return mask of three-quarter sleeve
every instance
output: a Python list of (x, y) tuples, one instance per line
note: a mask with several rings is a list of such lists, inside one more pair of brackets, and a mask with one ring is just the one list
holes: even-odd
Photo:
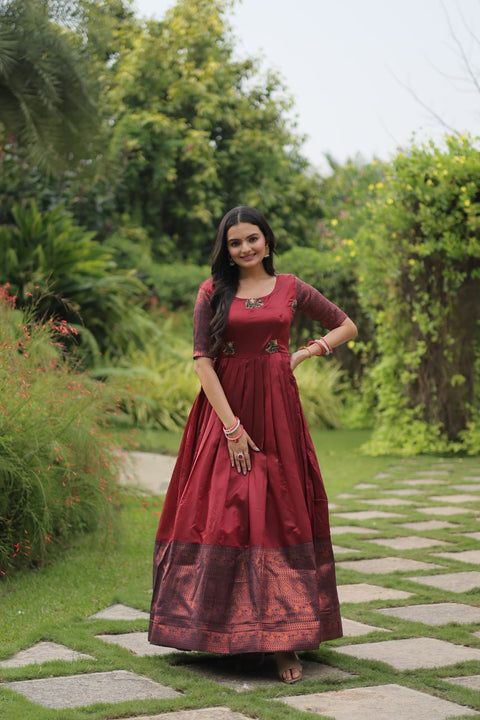
[(321, 323), (324, 328), (331, 330), (341, 325), (344, 320), (348, 317), (340, 308), (326, 298), (317, 290), (307, 283), (295, 277), (295, 288), (297, 305), (297, 309), (313, 319)]
[(197, 296), (194, 309), (193, 322), (193, 357), (213, 357), (211, 353), (210, 329), (210, 322), (212, 318), (212, 311), (210, 302), (212, 291), (211, 281), (205, 281), (200, 287)]

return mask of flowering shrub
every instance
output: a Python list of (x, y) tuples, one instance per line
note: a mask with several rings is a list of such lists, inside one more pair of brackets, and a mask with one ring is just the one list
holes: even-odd
[(116, 486), (117, 462), (102, 428), (103, 420), (115, 402), (104, 386), (71, 369), (63, 358), (62, 339), (76, 331), (67, 322), (50, 320), (42, 324), (34, 321), (31, 316), (15, 308), (15, 300), (6, 286), (0, 289), (0, 574), (13, 568), (41, 563), (75, 534), (91, 530), (112, 516), (112, 506), (116, 504)]

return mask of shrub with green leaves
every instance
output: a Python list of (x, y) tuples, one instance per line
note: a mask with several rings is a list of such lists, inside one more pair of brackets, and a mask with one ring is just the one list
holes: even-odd
[(377, 183), (374, 196), (367, 204), (367, 219), (359, 234), (359, 290), (364, 309), (372, 314), (375, 324), (375, 339), (380, 358), (372, 373), (377, 395), (376, 428), (369, 449), (374, 453), (476, 452), (480, 445), (480, 433), (474, 408), (478, 401), (480, 334), (480, 155), (477, 142), (465, 137), (446, 137), (444, 148), (439, 148), (432, 142), (399, 154), (394, 160), (383, 183)]
[(32, 316), (14, 308), (15, 300), (4, 287), (0, 297), (0, 570), (2, 574), (13, 568), (41, 563), (67, 543), (76, 534), (86, 532), (112, 520), (116, 496), (117, 459), (103, 428), (108, 412), (114, 412), (115, 398), (104, 386), (71, 369), (63, 358), (62, 339), (76, 330), (66, 322), (50, 320), (42, 324), (36, 323)]
[(27, 307), (32, 305), (38, 317), (63, 317), (78, 328), (81, 341), (80, 350), (85, 361), (94, 365), (99, 353), (109, 349), (121, 354), (123, 344), (136, 337), (141, 326), (148, 324), (148, 319), (139, 304), (146, 296), (146, 288), (136, 275), (136, 271), (119, 269), (115, 261), (114, 252), (95, 240), (95, 233), (89, 232), (76, 224), (72, 215), (61, 205), (52, 210), (41, 212), (33, 200), (27, 206), (13, 205), (9, 224), (0, 225), (0, 283), (9, 283), (13, 292), (17, 297), (17, 307)]

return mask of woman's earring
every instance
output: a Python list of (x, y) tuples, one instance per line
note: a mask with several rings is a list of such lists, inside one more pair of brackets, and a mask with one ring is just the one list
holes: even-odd
[(267, 251), (264, 256), (264, 259), (270, 257), (270, 251), (269, 246), (266, 246), (266, 249)]
[(232, 268), (235, 264), (235, 263), (232, 258), (230, 258), (229, 263), (229, 264)]

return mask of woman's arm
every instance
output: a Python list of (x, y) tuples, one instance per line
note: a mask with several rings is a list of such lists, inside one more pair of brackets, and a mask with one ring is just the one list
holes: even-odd
[[(355, 324), (347, 317), (339, 326), (331, 330), (323, 337), (328, 343), (332, 349), (341, 345), (356, 337), (358, 332)], [(291, 354), (290, 362), (293, 371), (299, 364), (313, 355), (321, 355), (321, 348), (316, 344), (311, 344), (308, 349), (301, 349)]]
[[(209, 402), (225, 428), (230, 428), (235, 424), (236, 418), (230, 406), (217, 374), (214, 368), (212, 359), (207, 357), (198, 357), (194, 359), (194, 369), (200, 381), (203, 390)], [(232, 441), (226, 440), (232, 467), (236, 466), (238, 471), (244, 474), (251, 469), (250, 448), (256, 451), (260, 451), (245, 430), (238, 441)], [(240, 453), (240, 459), (237, 457)]]

